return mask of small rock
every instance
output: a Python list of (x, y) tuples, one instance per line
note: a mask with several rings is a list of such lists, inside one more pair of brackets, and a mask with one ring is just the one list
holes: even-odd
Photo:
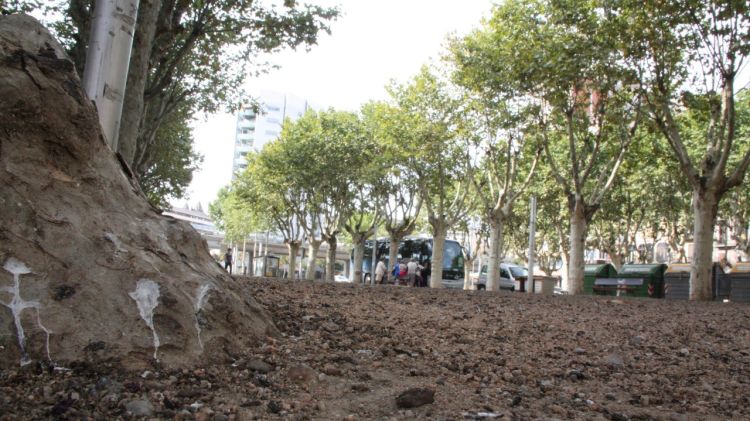
[(579, 355), (586, 354), (586, 350), (582, 348), (578, 348), (578, 347), (574, 349), (574, 353)]
[(505, 371), (502, 376), (503, 376), (503, 379), (508, 382), (512, 381), (514, 378), (513, 374), (511, 372)]
[(431, 389), (423, 388), (412, 388), (401, 393), (396, 399), (397, 408), (414, 408), (433, 403), (435, 391)]
[(644, 337), (643, 337), (639, 335), (637, 336), (633, 336), (635, 337), (631, 338), (631, 344), (635, 345), (639, 345), (644, 342)]
[(334, 376), (341, 376), (342, 372), (342, 370), (330, 364), (326, 364), (321, 371), (327, 375)]
[(606, 364), (610, 366), (615, 368), (619, 368), (623, 366), (624, 364), (623, 360), (621, 356), (617, 354), (611, 354), (606, 357)]
[(366, 392), (370, 390), (370, 389), (367, 385), (363, 384), (355, 384), (350, 388), (354, 391), (359, 392)]
[(341, 328), (336, 324), (335, 323), (328, 321), (330, 322), (323, 323), (321, 327), (325, 330), (329, 332), (335, 332), (339, 330)]
[(620, 413), (613, 412), (612, 414), (611, 412), (610, 419), (613, 421), (629, 421), (630, 418), (627, 415)]
[(209, 421), (214, 413), (214, 411), (207, 407), (202, 407), (195, 415), (195, 421)]
[(147, 400), (135, 400), (127, 402), (124, 406), (126, 411), (132, 414), (137, 417), (150, 416), (153, 414), (154, 409), (151, 403)]
[(287, 376), (291, 381), (302, 384), (309, 384), (315, 381), (318, 377), (317, 373), (313, 369), (308, 366), (304, 365), (296, 365), (290, 367), (287, 372)]
[(282, 409), (281, 405), (278, 402), (274, 401), (269, 401), (267, 405), (269, 413), (270, 412), (276, 414), (278, 414)]
[(273, 367), (265, 362), (259, 359), (253, 359), (247, 363), (247, 368), (259, 373), (266, 374), (272, 371)]
[(585, 375), (580, 371), (575, 369), (570, 369), (566, 374), (568, 378), (572, 381), (576, 381), (585, 379)]
[(688, 348), (681, 348), (679, 351), (679, 353), (683, 356), (689, 356), (690, 353)]
[(553, 388), (554, 384), (551, 380), (540, 380), (539, 382), (538, 380), (538, 385), (542, 391), (548, 391)]

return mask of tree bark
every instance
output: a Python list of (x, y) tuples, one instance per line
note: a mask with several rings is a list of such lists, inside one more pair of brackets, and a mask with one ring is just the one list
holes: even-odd
[(463, 290), (471, 290), (471, 281), (470, 277), (472, 268), (473, 268), (473, 264), (476, 258), (472, 256), (466, 257), (465, 255), (464, 260), (464, 285)]
[[(364, 234), (357, 234), (352, 236), (353, 246), (353, 263), (352, 276), (351, 280), (356, 283), (363, 283), (363, 274), (362, 269), (364, 257), (364, 243), (368, 235)], [(373, 248), (373, 253), (377, 252)]]
[(162, 0), (140, 0), (137, 21), (129, 67), (118, 138), (118, 151), (129, 165), (133, 168), (137, 144), (144, 108), (144, 96), (149, 70), (149, 64), (157, 26), (157, 21), (162, 5)]
[(499, 280), (499, 269), (501, 262), (501, 255), (503, 243), (504, 227), (504, 219), (496, 216), (493, 216), (490, 221), (490, 235), (489, 244), (490, 246), (488, 264), (486, 283), (486, 289), (489, 291), (495, 291), (499, 290), (500, 283)]
[(388, 279), (393, 280), (398, 277), (398, 273), (395, 278), (391, 275), (395, 266), (398, 255), (398, 250), (403, 236), (398, 236), (391, 233), (390, 238), (389, 250), (388, 273)]
[(309, 248), (309, 253), (306, 271), (305, 279), (310, 280), (314, 280), (316, 271), (316, 259), (318, 252), (320, 246), (323, 240), (312, 239), (308, 240)]
[(613, 265), (618, 272), (622, 267), (624, 262), (622, 261), (624, 260), (622, 256), (617, 252), (613, 252), (615, 253), (610, 253), (610, 257), (612, 265)]
[(583, 290), (584, 266), (585, 266), (584, 255), (584, 251), (587, 227), (587, 221), (584, 209), (584, 204), (577, 200), (570, 213), (570, 258), (568, 270), (568, 286), (570, 294), (581, 294)]
[(713, 242), (714, 230), (718, 208), (718, 194), (714, 191), (697, 188), (693, 190), (694, 233), (693, 237), (694, 243), (693, 255), (690, 273), (690, 300), (710, 301), (713, 297), (711, 286), (711, 275), (713, 252)]
[(433, 225), (433, 245), (431, 261), (431, 271), (430, 288), (442, 288), (444, 246), (447, 235), (447, 228), (441, 224), (437, 226)]
[(288, 266), (287, 279), (294, 279), (294, 272), (296, 265), (296, 261), (298, 252), (301, 245), (299, 241), (287, 241), (288, 253)]
[(325, 280), (328, 282), (333, 282), (335, 273), (335, 265), (337, 245), (337, 238), (335, 235), (329, 237), (326, 241), (328, 246), (326, 264), (326, 275)]

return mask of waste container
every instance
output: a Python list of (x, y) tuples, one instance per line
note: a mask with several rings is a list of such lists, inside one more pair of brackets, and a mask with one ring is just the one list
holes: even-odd
[[(685, 300), (689, 299), (690, 285), (690, 274), (691, 264), (684, 263), (670, 264), (664, 274), (664, 295), (666, 299), (680, 299)], [(726, 277), (719, 263), (715, 262), (712, 267), (711, 277), (712, 287), (711, 285), (712, 295), (715, 300), (722, 300), (729, 297), (730, 291), (730, 279)]]
[(556, 285), (558, 280), (556, 277), (539, 275), (534, 275), (534, 289), (535, 293), (545, 295), (554, 295), (554, 289)]
[[(617, 289), (624, 295), (639, 297), (664, 298), (664, 274), (668, 265), (662, 264), (632, 264), (628, 265), (624, 265), (617, 274)], [(600, 285), (606, 288), (610, 286)]]
[(617, 276), (617, 272), (614, 266), (608, 263), (604, 264), (588, 265), (584, 266), (584, 294), (588, 294), (590, 295), (594, 293), (594, 286), (596, 278), (613, 278)]
[(739, 302), (750, 303), (750, 262), (741, 262), (735, 264), (730, 273), (722, 275), (730, 280), (730, 290), (729, 299), (733, 302)]

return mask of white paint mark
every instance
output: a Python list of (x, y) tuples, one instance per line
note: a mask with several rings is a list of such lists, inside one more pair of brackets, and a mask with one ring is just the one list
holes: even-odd
[(122, 253), (127, 253), (127, 249), (123, 247), (121, 243), (116, 235), (112, 233), (106, 232), (103, 236), (108, 240), (114, 245), (115, 249), (115, 254)]
[(26, 301), (22, 299), (20, 292), (20, 275), (31, 273), (31, 270), (22, 262), (12, 257), (7, 259), (3, 267), (7, 271), (13, 274), (14, 284), (12, 287), (2, 287), (0, 290), (11, 294), (11, 298), (9, 302), (2, 302), (2, 304), (9, 308), (14, 318), (21, 355), (21, 367), (28, 364), (32, 361), (28, 356), (25, 346), (26, 341), (25, 334), (21, 321), (21, 314), (26, 308), (35, 308), (37, 324), (46, 333), (46, 349), (47, 357), (51, 362), (49, 344), (51, 331), (42, 324), (39, 310), (42, 305), (37, 301)]
[(154, 358), (158, 360), (157, 356), (158, 348), (160, 344), (158, 335), (154, 327), (153, 318), (154, 309), (158, 306), (159, 290), (158, 284), (151, 280), (147, 279), (140, 279), (137, 284), (135, 291), (129, 293), (129, 296), (135, 300), (141, 316), (153, 333), (154, 353)]
[(197, 292), (197, 296), (196, 300), (194, 304), (195, 318), (195, 326), (197, 331), (198, 339), (201, 350), (204, 348), (202, 341), (201, 334), (201, 329), (200, 322), (201, 312), (204, 306), (208, 299), (208, 291), (212, 288), (210, 284), (204, 284), (199, 287)]

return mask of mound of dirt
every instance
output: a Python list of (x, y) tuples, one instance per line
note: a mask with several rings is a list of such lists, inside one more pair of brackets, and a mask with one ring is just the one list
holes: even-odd
[(100, 365), (75, 364), (71, 371), (46, 373), (33, 366), (0, 371), (0, 419), (59, 417), (63, 419), (133, 419), (231, 420), (272, 419), (295, 420), (649, 420), (670, 421), (750, 419), (750, 306), (744, 304), (580, 296), (545, 296), (516, 293), (339, 284), (259, 279), (237, 280), (269, 309), (282, 335), (249, 348), (234, 362), (182, 369), (161, 369), (126, 373)]
[(130, 369), (150, 366), (156, 359), (164, 366), (180, 367), (206, 358), (227, 359), (264, 336), (277, 333), (267, 313), (210, 259), (204, 240), (186, 223), (165, 217), (147, 203), (131, 174), (104, 142), (94, 106), (87, 98), (72, 63), (46, 29), (30, 16), (14, 15), (0, 17), (0, 205), (0, 367), (19, 366), (33, 361), (65, 366), (72, 361), (113, 360)]

